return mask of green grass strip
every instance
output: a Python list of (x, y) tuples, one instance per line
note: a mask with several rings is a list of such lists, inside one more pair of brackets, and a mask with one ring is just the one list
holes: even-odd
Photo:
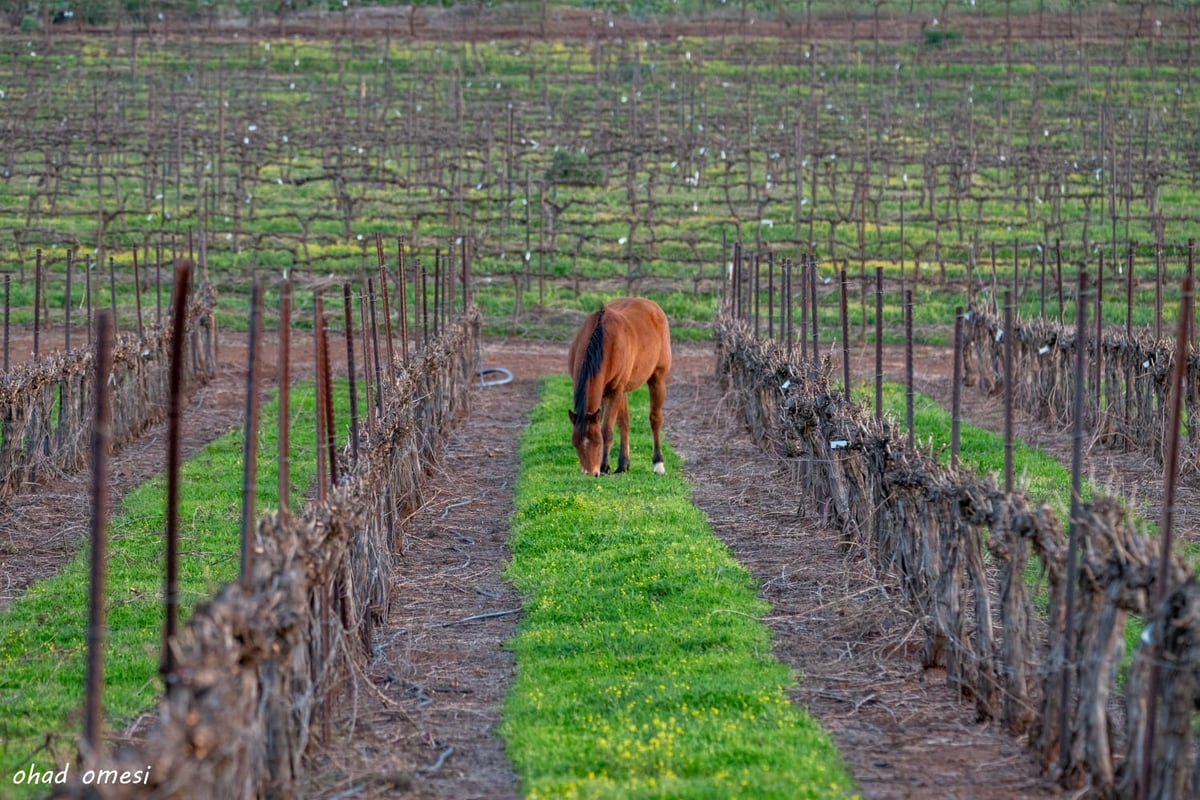
[[(0, 618), (0, 798), (38, 795), (37, 786), (14, 785), (13, 774), (36, 762), (38, 771), (65, 766), (49, 763), (55, 756), (40, 748), (51, 733), (57, 758), (74, 760), (74, 738), (81, 733), (85, 674), (90, 545), (86, 541), (77, 556), (53, 576), (34, 583)], [(166, 479), (160, 474), (127, 494), (110, 521), (108, 570), (106, 586), (107, 616), (104, 704), (108, 725), (119, 728), (153, 704), (159, 689), (158, 666), (161, 644), (166, 516)], [(243, 433), (241, 425), (205, 446), (183, 465), (180, 508), (180, 623), (197, 605), (239, 574), (239, 553)], [(315, 391), (311, 385), (293, 389), (290, 398), (291, 506), (296, 507), (315, 478)], [(277, 397), (262, 408), (255, 501), (260, 512), (277, 507)], [(337, 419), (348, 420), (348, 398), (344, 383), (335, 390)]]
[(790, 702), (786, 693), (797, 681), (791, 669), (770, 657), (771, 633), (758, 619), (769, 607), (757, 597), (755, 581), (713, 534), (703, 513), (693, 506), (677, 455), (665, 446), (667, 476), (651, 473), (646, 390), (631, 395), (633, 462), (631, 473), (592, 479), (581, 474), (569, 437), (570, 382), (564, 375), (548, 378), (521, 443), (521, 472), (516, 487), (509, 576), (524, 597), (524, 618), (510, 646), (517, 656), (517, 677), (503, 708), (502, 732), (528, 798), (841, 798), (852, 792), (852, 782), (831, 739), (805, 711)]

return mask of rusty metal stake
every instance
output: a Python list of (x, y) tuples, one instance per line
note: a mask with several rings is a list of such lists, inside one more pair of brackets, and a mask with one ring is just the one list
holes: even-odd
[(377, 419), (375, 412), (375, 406), (372, 399), (373, 394), (368, 364), (371, 357), (368, 333), (369, 327), (367, 323), (366, 300), (366, 294), (364, 290), (360, 290), (358, 294), (359, 300), (359, 310), (360, 326), (362, 333), (362, 343), (364, 379), (364, 398), (367, 411), (367, 423), (368, 431), (374, 431)]
[(11, 273), (5, 271), (4, 276), (4, 307), (3, 362), (3, 369), (6, 374), (9, 370), (10, 366), (10, 349), (11, 337), (10, 324), (11, 302)]
[(809, 273), (811, 285), (812, 313), (812, 331), (813, 359), (814, 365), (820, 365), (819, 342), (818, 302), (817, 289), (817, 262), (814, 254), (809, 253), (810, 269)]
[(64, 306), (65, 318), (64, 345), (64, 350), (69, 353), (71, 349), (72, 302), (73, 255), (74, 256), (73, 250), (68, 249), (66, 256), (66, 280)]
[(883, 384), (883, 267), (876, 267), (875, 314), (875, 419), (882, 422), (883, 410), (882, 390)]
[(1045, 315), (1047, 259), (1046, 250), (1044, 244), (1039, 244), (1038, 247), (1040, 254), (1040, 278), (1039, 301), (1039, 316), (1044, 319)]
[(352, 465), (357, 466), (359, 458), (357, 390), (354, 350), (352, 302), (351, 287), (347, 281), (343, 286), (343, 295), (345, 338), (347, 357), (347, 366), (349, 382), (350, 418), (350, 437)]
[(905, 336), (906, 409), (906, 421), (908, 432), (908, 443), (911, 448), (915, 442), (914, 421), (914, 373), (912, 316), (913, 312), (912, 290), (906, 288), (904, 296)]
[(435, 249), (434, 268), (432, 280), (433, 288), (433, 335), (435, 339), (441, 332), (442, 279), (442, 272), (443, 260), (440, 249)]
[(1078, 580), (1077, 558), (1081, 496), (1085, 377), (1087, 361), (1087, 303), (1088, 277), (1085, 269), (1079, 272), (1076, 306), (1075, 370), (1072, 403), (1072, 480), (1067, 552), (1063, 642), (1061, 701), (1059, 724), (1059, 774), (1065, 771), (1069, 757), (1068, 731), (1071, 688), (1071, 665), (1073, 654), (1075, 586)]
[(783, 324), (785, 325), (786, 348), (787, 358), (790, 363), (792, 357), (793, 343), (793, 300), (792, 291), (793, 287), (792, 280), (793, 264), (789, 257), (782, 262), (783, 273), (781, 279), (784, 285), (783, 289), (784, 295), (782, 312), (784, 316)]
[(1126, 338), (1132, 338), (1133, 316), (1133, 302), (1135, 283), (1134, 268), (1134, 245), (1131, 244), (1128, 251), (1127, 256), (1126, 307)]
[(380, 286), (382, 300), (388, 358), (388, 375), (395, 375), (395, 359), (388, 287), (388, 275), (383, 254), (383, 242), (382, 233), (377, 233), (377, 251), (379, 262), (378, 266)]
[(313, 325), (315, 341), (315, 405), (317, 474), (316, 491), (318, 502), (324, 503), (327, 496), (327, 479), (326, 450), (324, 446), (325, 436), (324, 392), (323, 383), (325, 373), (322, 362), (322, 346), (323, 326), (319, 323), (323, 313), (320, 290), (314, 292), (314, 321)]
[(290, 345), (292, 285), (286, 274), (280, 286), (279, 359), (278, 456), (278, 506), (281, 512), (286, 513), (290, 510)]
[(1098, 268), (1096, 280), (1096, 320), (1095, 337), (1096, 355), (1094, 365), (1094, 390), (1097, 428), (1103, 427), (1101, 423), (1101, 415), (1104, 406), (1103, 377), (1104, 372), (1103, 329), (1104, 254), (1102, 250), (1098, 256)]
[(110, 254), (109, 259), (110, 287), (110, 303), (113, 317), (114, 331), (117, 327), (117, 296), (115, 270), (115, 259)]
[(105, 640), (106, 612), (104, 600), (106, 575), (111, 434), (111, 389), (108, 379), (112, 369), (113, 355), (113, 333), (111, 321), (106, 313), (97, 318), (97, 345), (94, 384), (95, 399), (92, 438), (92, 480), (91, 491), (92, 503), (89, 602), (89, 616), (87, 634), (87, 661), (83, 739), (86, 761), (93, 764), (99, 758), (103, 723), (102, 698), (104, 679), (104, 663), (103, 652)]
[(253, 572), (254, 549), (253, 544), (256, 508), (255, 495), (257, 480), (257, 446), (260, 402), (259, 393), (259, 363), (258, 352), (261, 335), (261, 324), (262, 286), (256, 278), (252, 286), (250, 317), (243, 456), (242, 504), (241, 515), (241, 564), (240, 579), (243, 586), (249, 588)]
[(427, 279), (427, 270), (418, 258), (418, 267), (420, 271), (421, 299), (423, 334), (423, 346), (428, 346), (430, 336), (429, 321), (429, 309)]
[(806, 254), (801, 254), (800, 290), (801, 310), (801, 323), (800, 342), (802, 359), (808, 356), (808, 325), (809, 304), (808, 299), (810, 283), (808, 273), (810, 265)]
[(404, 241), (402, 237), (398, 239), (398, 287), (400, 295), (399, 322), (401, 333), (401, 352), (403, 361), (407, 363), (409, 355), (409, 323), (408, 319), (407, 282), (404, 254)]
[(741, 260), (740, 252), (741, 248), (741, 244), (740, 239), (734, 241), (733, 251), (731, 277), (731, 281), (733, 292), (733, 301), (732, 305), (734, 319), (742, 319)]
[(756, 340), (760, 338), (761, 310), (761, 269), (760, 254), (756, 252), (751, 259), (752, 266), (751, 281), (751, 293), (753, 305), (752, 313), (754, 337)]
[(848, 311), (848, 279), (846, 270), (843, 266), (840, 276), (840, 312), (841, 316), (843, 375), (846, 401), (851, 401), (851, 380)]
[(470, 303), (470, 269), (468, 256), (469, 242), (468, 237), (464, 235), (461, 239), (461, 247), (460, 251), (461, 265), (462, 297), (462, 310), (465, 315)]
[(950, 465), (952, 470), (957, 470), (960, 445), (962, 368), (963, 362), (962, 354), (963, 340), (963, 306), (958, 306), (955, 310), (954, 343), (952, 378), (952, 416)]
[(40, 316), (42, 285), (42, 251), (39, 247), (36, 251), (35, 272), (34, 308), (33, 321), (33, 356), (35, 359), (39, 356), (40, 348)]
[(1014, 391), (1013, 356), (1014, 296), (1013, 292), (1005, 292), (1003, 341), (1004, 349), (1004, 480), (1005, 492), (1009, 494), (1013, 491), (1013, 413)]
[(1156, 244), (1155, 261), (1155, 341), (1161, 340), (1162, 336), (1162, 307), (1163, 273), (1164, 269), (1163, 248), (1161, 242)]
[(142, 317), (141, 290), (137, 247), (135, 246), (132, 251), (133, 268), (135, 295), (135, 302), (137, 321), (138, 337), (140, 342), (144, 340), (144, 329)]
[(156, 324), (161, 326), (162, 322), (162, 279), (161, 281), (163, 251), (161, 240), (156, 247), (155, 272), (156, 312)]
[(163, 642), (160, 663), (160, 674), (170, 682), (174, 673), (174, 658), (170, 643), (176, 634), (178, 610), (178, 561), (179, 513), (182, 457), (181, 453), (183, 348), (186, 328), (187, 302), (191, 278), (191, 262), (177, 262), (175, 272), (170, 359), (168, 425), (166, 562), (165, 569)]
[(93, 320), (91, 274), (92, 266), (90, 255), (85, 255), (85, 300), (86, 326), (88, 333), (88, 346), (92, 346), (93, 340), (92, 326)]
[[(1190, 346), (1194, 298), (1193, 274), (1187, 274), (1183, 282), (1168, 412), (1168, 436), (1164, 467), (1164, 497), (1160, 527), (1160, 560), (1153, 588), (1153, 597), (1148, 615), (1152, 617), (1160, 611), (1167, 593), (1173, 537), (1173, 521), (1177, 487), (1181, 411), (1184, 381)], [(1156, 734), (1159, 685), (1161, 678), (1161, 656), (1159, 645), (1166, 638), (1163, 632), (1152, 632), (1150, 643), (1151, 653), (1147, 692), (1148, 704), (1144, 739), (1142, 767), (1138, 789), (1139, 800), (1144, 800), (1150, 796), (1151, 771)]]
[(1061, 248), (1060, 240), (1056, 239), (1055, 244), (1056, 276), (1056, 290), (1058, 306), (1058, 321), (1060, 325), (1064, 322), (1064, 295), (1062, 269)]
[(379, 334), (376, 309), (376, 298), (372, 278), (367, 278), (367, 285), (371, 335), (375, 377), (376, 407), (378, 419), (382, 420), (383, 410), (383, 396), (384, 390), (380, 357)]
[(774, 269), (774, 252), (768, 252), (767, 257), (767, 332), (768, 340), (774, 340), (775, 336), (775, 292)]
[(329, 350), (329, 338), (327, 322), (323, 317), (318, 321), (322, 329), (321, 341), (324, 378), (324, 410), (326, 422), (325, 430), (326, 444), (329, 455), (329, 477), (331, 487), (335, 487), (339, 482), (341, 473), (338, 461), (337, 433), (333, 397), (332, 365)]

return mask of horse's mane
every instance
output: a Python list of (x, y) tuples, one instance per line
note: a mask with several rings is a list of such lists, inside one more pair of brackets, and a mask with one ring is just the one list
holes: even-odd
[(589, 381), (599, 373), (603, 360), (603, 321), (604, 305), (590, 316), (595, 321), (575, 379), (574, 395), (575, 425), (581, 430), (586, 427), (587, 407), (587, 388)]

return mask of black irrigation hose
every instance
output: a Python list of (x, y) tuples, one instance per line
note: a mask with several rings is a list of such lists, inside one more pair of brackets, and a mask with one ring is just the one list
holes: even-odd
[[(501, 385), (509, 383), (513, 380), (512, 372), (506, 368), (500, 367), (489, 367), (485, 368), (481, 368), (479, 373), (480, 381), (479, 385), (483, 387)], [(485, 376), (490, 374), (501, 374), (503, 377), (495, 379), (485, 379)]]

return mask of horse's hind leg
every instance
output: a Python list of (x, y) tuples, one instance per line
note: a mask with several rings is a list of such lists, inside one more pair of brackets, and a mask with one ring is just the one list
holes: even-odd
[(613, 401), (618, 404), (616, 416), (616, 420), (620, 434), (620, 449), (618, 460), (617, 472), (622, 473), (628, 471), (630, 462), (630, 445), (629, 441), (630, 425), (630, 415), (627, 396), (623, 391)]
[(650, 398), (650, 412), (649, 416), (653, 439), (653, 469), (655, 473), (665, 474), (665, 467), (660, 444), (663, 415), (662, 410), (666, 394), (665, 377), (656, 373), (647, 382)]

